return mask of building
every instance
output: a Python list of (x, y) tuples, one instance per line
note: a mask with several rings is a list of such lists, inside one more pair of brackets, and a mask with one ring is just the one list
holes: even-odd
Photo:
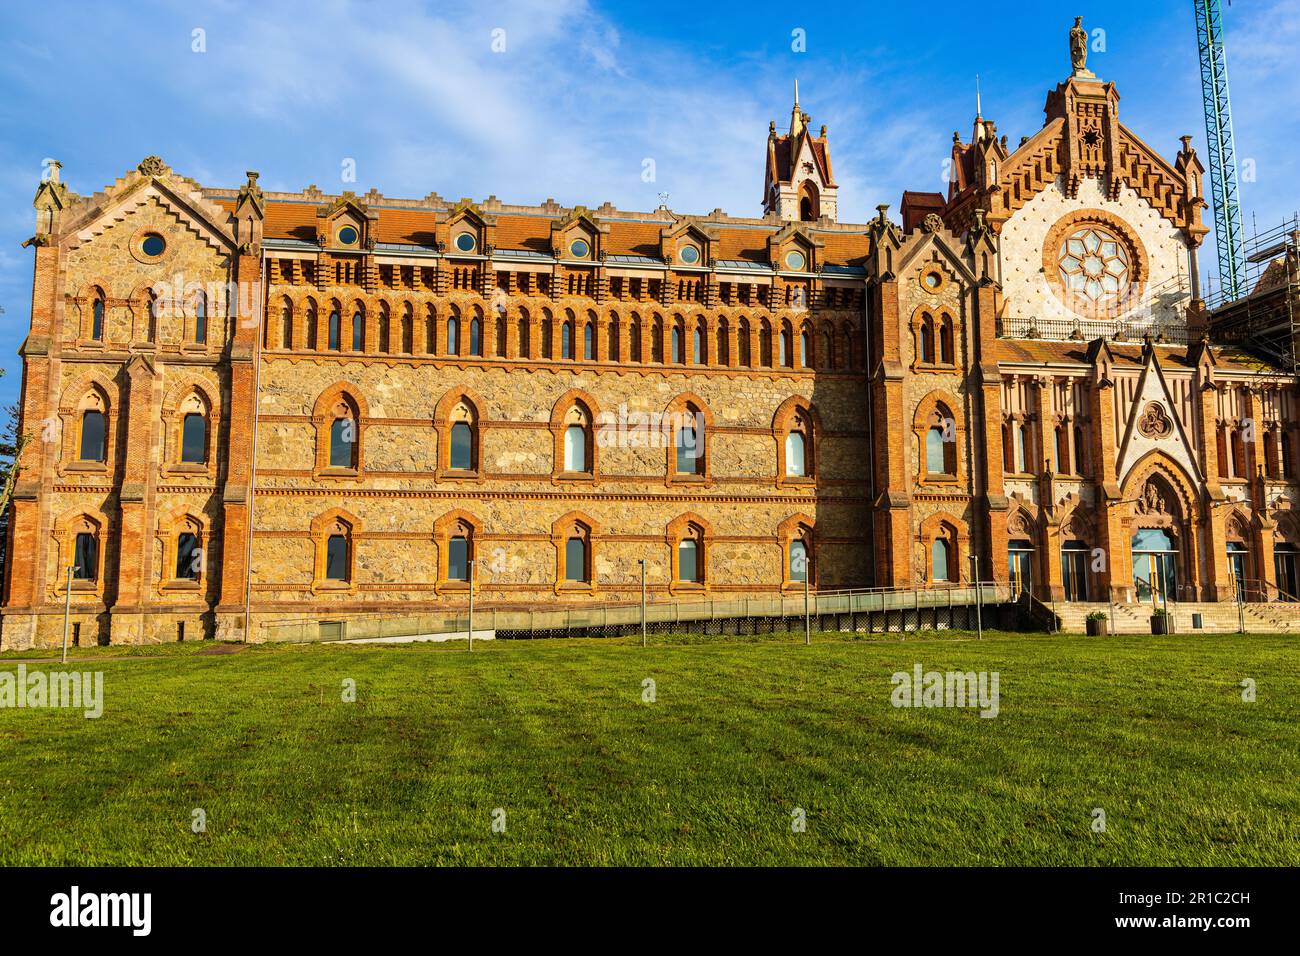
[(980, 115), (968, 143), (954, 133), (949, 194), (905, 193), (899, 224), (884, 205), (869, 224), (841, 224), (825, 126), (815, 137), (796, 96), (787, 133), (769, 129), (761, 219), (503, 203), (263, 191), (254, 172), (238, 190), (203, 187), (151, 156), (99, 194), (76, 196), (55, 165), (38, 190), (31, 331), (23, 346), (22, 423), (34, 436), (12, 504), (3, 622), (5, 647), (58, 642), (68, 591), (78, 641), (145, 642), (204, 636), (264, 640), (285, 622), (370, 618), (463, 608), (471, 560), (481, 608), (637, 601), (644, 560), (652, 599), (770, 595), (814, 589), (934, 586), (980, 578), (1007, 581), (1045, 601), (1235, 600), (1238, 590), (1269, 601), (1300, 593), (1300, 401), (1296, 376), (1238, 346), (1215, 346), (1199, 290), (1203, 170), (1187, 137), (1171, 163), (1120, 122), (1116, 88), (1095, 77), (1074, 45), (1072, 74), (1048, 93), (1043, 128), (1014, 148)]

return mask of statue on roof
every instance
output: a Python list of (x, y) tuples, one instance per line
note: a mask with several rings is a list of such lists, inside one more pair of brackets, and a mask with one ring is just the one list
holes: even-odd
[(1088, 51), (1088, 34), (1082, 25), (1082, 16), (1076, 16), (1074, 25), (1069, 34), (1070, 51), (1073, 69), (1073, 75), (1089, 77), (1094, 75), (1086, 67), (1086, 63)]

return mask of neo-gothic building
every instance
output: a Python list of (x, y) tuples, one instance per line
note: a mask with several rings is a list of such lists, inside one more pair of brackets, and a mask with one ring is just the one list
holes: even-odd
[(1300, 593), (1300, 397), (1295, 376), (1210, 341), (1199, 289), (1203, 168), (1186, 138), (1171, 162), (1120, 122), (1118, 93), (1076, 59), (1074, 73), (1047, 94), (1044, 126), (1013, 149), (991, 121), (977, 117), (968, 143), (955, 133), (948, 195), (906, 192), (899, 217), (841, 224), (825, 126), (815, 136), (796, 98), (787, 133), (768, 130), (761, 218), (441, 199), (264, 192), (254, 172), (238, 190), (204, 187), (151, 156), (99, 194), (76, 196), (54, 168), (38, 190), (31, 330), (23, 346), (22, 427), (33, 435), (13, 500), (2, 630), (6, 647), (57, 642), (68, 588), (79, 641), (139, 642), (214, 635), (260, 639), (279, 622), (453, 610), (465, 604), (472, 561), (481, 608), (636, 601), (644, 559), (652, 598), (770, 594), (813, 588), (907, 587), (980, 578), (1009, 581), (1055, 602), (1143, 599), (1153, 585), (1175, 600), (1223, 601), (1248, 581), (1273, 598)]

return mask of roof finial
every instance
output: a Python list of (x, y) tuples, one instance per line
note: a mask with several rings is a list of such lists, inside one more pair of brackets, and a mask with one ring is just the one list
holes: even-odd
[(976, 75), (977, 113), (977, 120), (982, 118), (981, 92), (980, 87), (980, 78), (978, 73)]
[(794, 103), (792, 108), (791, 121), (789, 133), (791, 138), (797, 137), (802, 133), (806, 123), (806, 116), (800, 108), (798, 100), (798, 84), (797, 77), (794, 81)]

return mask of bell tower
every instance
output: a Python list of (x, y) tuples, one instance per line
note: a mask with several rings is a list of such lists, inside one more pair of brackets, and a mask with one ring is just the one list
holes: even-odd
[(821, 126), (819, 135), (812, 135), (809, 115), (800, 108), (797, 79), (794, 84), (794, 99), (787, 135), (778, 135), (775, 121), (770, 122), (767, 149), (763, 210), (765, 215), (775, 215), (784, 221), (815, 222), (823, 218), (837, 221), (837, 189), (832, 176), (826, 125)]

